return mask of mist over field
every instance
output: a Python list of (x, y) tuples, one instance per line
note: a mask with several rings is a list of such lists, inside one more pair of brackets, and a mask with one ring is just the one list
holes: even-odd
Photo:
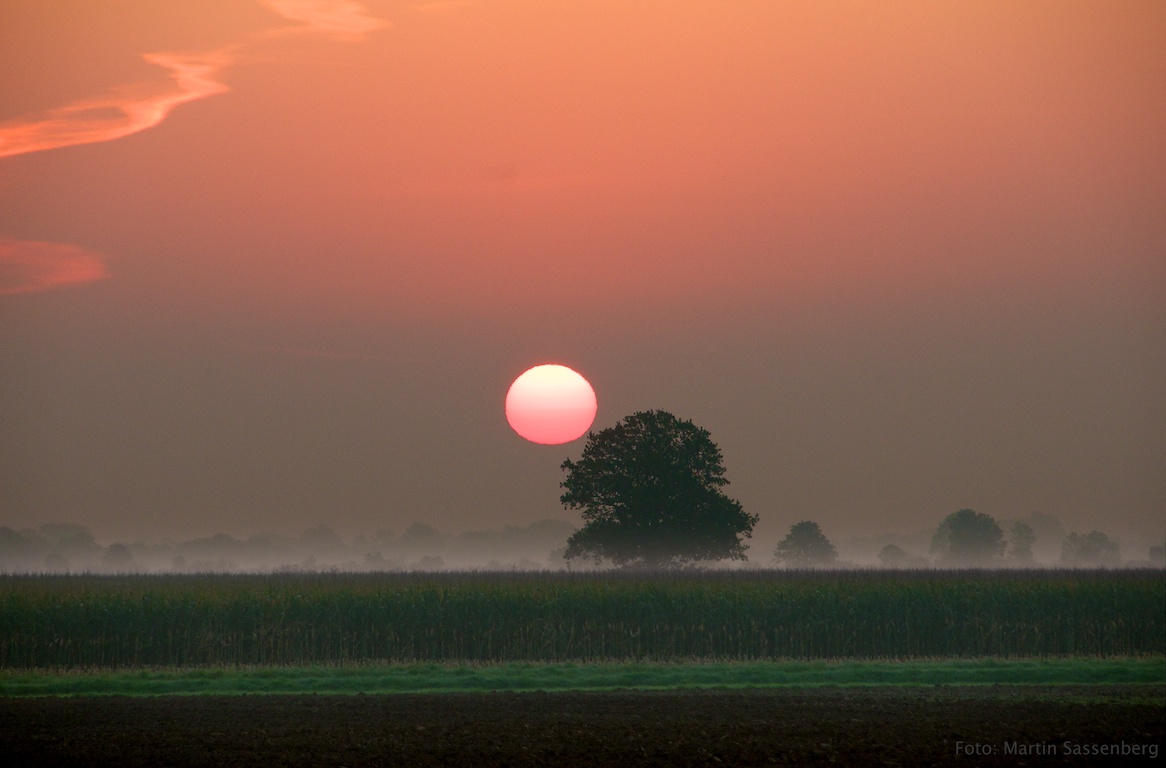
[[(382, 530), (345, 539), (324, 524), (293, 536), (269, 533), (237, 538), (225, 533), (183, 540), (100, 542), (85, 527), (76, 525), (46, 525), (37, 530), (16, 531), (0, 527), (0, 570), (132, 572), (213, 572), (299, 570), (389, 571), (463, 569), (542, 569), (562, 566), (562, 550), (574, 528), (561, 521), (545, 520), (522, 528), (509, 526), (499, 530), (468, 531), (457, 535), (443, 533), (423, 523), (415, 523), (398, 533)], [(557, 553), (558, 563), (552, 564), (551, 557)]]
[[(47, 523), (35, 529), (0, 528), (0, 572), (93, 573), (149, 572), (166, 573), (296, 571), (340, 570), (357, 572), (471, 570), (586, 570), (596, 565), (578, 560), (568, 562), (562, 557), (569, 537), (578, 527), (563, 520), (544, 519), (526, 526), (449, 533), (418, 521), (397, 532), (382, 529), (368, 534), (345, 536), (322, 524), (297, 534), (266, 533), (244, 536), (222, 533), (184, 539), (111, 538), (98, 536), (83, 525)], [(1118, 546), (1119, 558), (1095, 563), (1066, 563), (1062, 549), (1069, 532), (1056, 516), (1034, 513), (1017, 520), (1000, 520), (1006, 533), (1014, 522), (1024, 522), (1034, 530), (1033, 560), (1024, 567), (1088, 566), (1155, 567), (1166, 565), (1162, 550), (1166, 537), (1155, 541), (1110, 530), (1106, 535)], [(932, 568), (944, 565), (932, 550), (933, 528), (904, 533), (889, 533), (879, 536), (830, 536), (840, 555), (833, 567), (879, 567)], [(706, 567), (725, 568), (775, 567), (774, 542), (753, 538), (745, 562), (706, 563)], [(892, 564), (879, 557), (887, 546), (899, 547), (907, 557)], [(997, 566), (1019, 567), (1006, 555)]]

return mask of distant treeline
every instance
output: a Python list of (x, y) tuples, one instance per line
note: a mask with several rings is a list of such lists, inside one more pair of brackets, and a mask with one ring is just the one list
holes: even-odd
[[(327, 526), (312, 527), (296, 537), (272, 533), (239, 538), (223, 533), (181, 541), (100, 543), (86, 527), (73, 524), (48, 524), (20, 531), (0, 525), (0, 573), (224, 573), (296, 571), (401, 572), (405, 571), (587, 569), (587, 563), (565, 561), (563, 555), (576, 526), (561, 520), (545, 519), (526, 526), (448, 534), (423, 523), (414, 523), (399, 534), (387, 531), (345, 539)], [(1123, 559), (1116, 543), (1100, 532), (1066, 533), (1055, 516), (1034, 513), (1006, 524), (998, 536), (999, 556), (953, 561), (942, 520), (936, 530), (840, 542), (838, 556), (819, 561), (809, 556), (783, 560), (781, 549), (789, 537), (774, 551), (756, 545), (748, 551), (748, 563), (727, 563), (731, 567), (766, 567), (783, 562), (791, 566), (864, 567), (876, 564), (892, 569), (981, 566), (1026, 567), (1057, 565), (1072, 567), (1141, 567), (1166, 565), (1166, 545), (1151, 541), (1132, 557)], [(829, 552), (836, 548), (818, 531)], [(1017, 534), (1026, 532), (1028, 541), (1019, 543)]]
[(883, 658), (1160, 655), (1166, 652), (1166, 582), (1158, 570), (1095, 571), (771, 571), (649, 573), (523, 573), (60, 576), (0, 576), (0, 666), (6, 668), (352, 664), (387, 661), (461, 662), (825, 658)]
[(85, 526), (67, 524), (46, 524), (35, 530), (18, 531), (0, 526), (0, 572), (103, 573), (153, 572), (189, 573), (294, 570), (396, 571), (464, 568), (529, 569), (563, 567), (562, 551), (576, 527), (564, 521), (542, 520), (523, 527), (507, 526), (499, 530), (468, 531), (454, 536), (416, 522), (399, 534), (383, 531), (346, 540), (326, 526), (316, 526), (295, 537), (270, 533), (240, 539), (224, 533), (181, 541), (114, 543), (102, 546)]

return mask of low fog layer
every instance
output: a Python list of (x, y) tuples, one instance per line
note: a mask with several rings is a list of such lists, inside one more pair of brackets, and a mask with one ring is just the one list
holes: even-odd
[(207, 572), (306, 570), (385, 571), (467, 569), (544, 569), (562, 565), (562, 552), (574, 527), (562, 521), (544, 520), (522, 528), (508, 526), (502, 530), (465, 532), (459, 535), (444, 534), (423, 523), (415, 523), (399, 534), (382, 530), (370, 535), (359, 535), (347, 540), (323, 524), (305, 531), (297, 537), (271, 533), (238, 538), (225, 533), (182, 541), (99, 543), (87, 528), (76, 525), (45, 525), (36, 530), (15, 531), (0, 527), (0, 571)]
[[(325, 525), (313, 527), (296, 536), (267, 533), (239, 539), (226, 533), (180, 541), (99, 541), (87, 527), (71, 524), (45, 524), (34, 530), (0, 527), (0, 572), (97, 573), (144, 572), (251, 572), (336, 570), (355, 571), (526, 570), (588, 568), (589, 563), (564, 561), (565, 544), (577, 527), (564, 521), (547, 519), (526, 526), (448, 534), (423, 523), (414, 523), (399, 534), (383, 530), (346, 539)], [(1166, 565), (1166, 542), (1108, 535), (1097, 531), (1067, 531), (1056, 516), (1034, 513), (1017, 520), (999, 520), (1009, 547), (995, 565), (1007, 567), (1094, 566), (1155, 567)], [(909, 533), (833, 540), (839, 556), (834, 568), (883, 566), (913, 568), (943, 567), (944, 563), (934, 546), (935, 528)], [(775, 565), (774, 542), (752, 541), (747, 562), (724, 562), (720, 567), (770, 567)], [(1017, 522), (1029, 527), (1034, 535), (1030, 561), (1016, 560), (1011, 531)], [(1103, 542), (1101, 551), (1088, 552), (1084, 542)]]

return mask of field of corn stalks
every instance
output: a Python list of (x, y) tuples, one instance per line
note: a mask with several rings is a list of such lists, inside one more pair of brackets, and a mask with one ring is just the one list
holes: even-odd
[(881, 571), (612, 573), (533, 573), (177, 575), (0, 575), (0, 667), (10, 669), (230, 665), (297, 665), (408, 661), (451, 662), (868, 658), (1163, 655), (1166, 649), (1166, 580), (1162, 571)]

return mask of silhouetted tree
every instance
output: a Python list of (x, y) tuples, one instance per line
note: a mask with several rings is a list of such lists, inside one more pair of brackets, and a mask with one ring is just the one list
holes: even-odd
[(320, 525), (304, 531), (299, 539), (314, 553), (329, 553), (342, 550), (346, 547), (339, 535), (326, 525)]
[(1011, 563), (1022, 566), (1032, 565), (1034, 561), (1032, 547), (1036, 539), (1033, 529), (1025, 523), (1017, 521), (1013, 524), (1010, 531), (1010, 539), (1008, 549), (1008, 558)]
[(1156, 565), (1166, 565), (1166, 545), (1154, 545), (1149, 548), (1148, 555), (1150, 562)]
[(423, 552), (431, 554), (445, 550), (450, 545), (451, 536), (441, 532), (426, 523), (415, 522), (404, 531), (398, 542), (399, 545), (412, 552)]
[(1120, 556), (1119, 545), (1102, 532), (1094, 530), (1084, 535), (1071, 533), (1063, 540), (1061, 562), (1066, 565), (1082, 567), (1108, 565), (1115, 566), (1120, 564)]
[(707, 431), (660, 409), (629, 415), (610, 427), (589, 435), (579, 462), (565, 460), (561, 467), (567, 474), (561, 485), (566, 490), (560, 499), (566, 508), (582, 510), (585, 526), (570, 537), (564, 557), (611, 561), (620, 566), (661, 567), (706, 560), (745, 559), (742, 537), (749, 538), (758, 516), (746, 514), (740, 504), (720, 491), (727, 483), (721, 452)]
[(796, 567), (829, 566), (837, 560), (837, 550), (823, 533), (816, 522), (802, 521), (792, 526), (788, 534), (775, 548), (775, 558), (780, 564)]
[(961, 567), (991, 565), (999, 562), (1005, 549), (1005, 542), (1001, 528), (992, 516), (969, 509), (962, 509), (945, 517), (934, 535), (931, 544), (931, 553), (936, 556), (941, 564)]
[(883, 567), (894, 568), (900, 568), (905, 566), (909, 557), (907, 552), (900, 547), (894, 544), (887, 544), (879, 551), (878, 558), (880, 563)]
[(136, 568), (130, 548), (124, 544), (116, 543), (109, 546), (106, 550), (102, 558), (103, 562), (108, 569), (113, 571), (122, 572), (133, 570)]

